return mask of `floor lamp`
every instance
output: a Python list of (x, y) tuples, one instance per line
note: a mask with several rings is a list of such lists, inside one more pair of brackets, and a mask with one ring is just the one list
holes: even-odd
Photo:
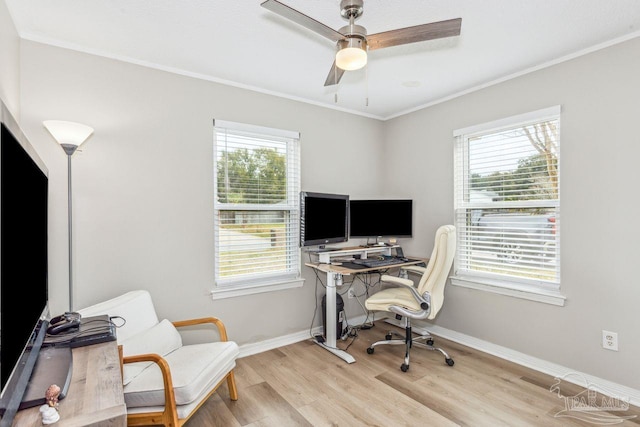
[(47, 120), (42, 123), (53, 137), (61, 146), (67, 155), (68, 177), (68, 238), (69, 298), (69, 311), (73, 311), (73, 281), (72, 258), (72, 187), (71, 164), (71, 157), (82, 143), (93, 133), (93, 128), (79, 123), (55, 120)]

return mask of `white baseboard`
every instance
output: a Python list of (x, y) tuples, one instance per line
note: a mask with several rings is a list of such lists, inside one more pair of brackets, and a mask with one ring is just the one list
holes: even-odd
[(311, 335), (309, 330), (302, 331), (284, 336), (274, 338), (258, 342), (246, 344), (239, 346), (239, 358), (245, 357), (274, 349), (299, 342), (307, 339), (311, 339), (313, 335), (322, 333), (322, 327), (316, 327), (311, 330)]
[[(424, 333), (429, 332), (435, 335), (498, 357), (506, 360), (567, 381), (583, 387), (589, 387), (595, 385), (604, 394), (622, 399), (635, 406), (640, 406), (640, 390), (635, 389), (619, 384), (560, 365), (553, 363), (504, 347), (435, 325), (413, 321), (412, 328), (418, 333)], [(314, 335), (322, 333), (322, 325), (311, 329), (287, 335), (254, 343), (245, 344), (240, 346), (240, 358), (263, 352), (309, 339)], [(362, 315), (349, 319), (349, 326), (359, 325), (367, 320), (366, 315)], [(378, 318), (399, 326), (399, 322), (392, 318)]]

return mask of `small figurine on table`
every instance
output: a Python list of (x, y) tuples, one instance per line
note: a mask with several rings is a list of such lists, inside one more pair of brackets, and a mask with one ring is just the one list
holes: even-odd
[(56, 422), (60, 419), (60, 416), (57, 409), (59, 397), (61, 390), (59, 386), (53, 384), (46, 390), (45, 395), (45, 399), (46, 403), (40, 407), (40, 411), (42, 418), (42, 423), (45, 425), (52, 424)]

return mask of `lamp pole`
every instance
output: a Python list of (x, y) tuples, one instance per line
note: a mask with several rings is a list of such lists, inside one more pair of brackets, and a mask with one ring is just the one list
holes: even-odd
[(47, 120), (42, 123), (54, 138), (61, 146), (67, 155), (68, 183), (68, 251), (69, 311), (73, 311), (74, 306), (73, 299), (74, 290), (73, 283), (73, 268), (72, 215), (72, 176), (71, 157), (82, 143), (93, 133), (93, 128), (79, 123), (54, 120)]
[(73, 311), (73, 264), (72, 257), (73, 253), (72, 246), (72, 229), (73, 231), (72, 222), (72, 176), (71, 157), (78, 147), (77, 145), (69, 144), (61, 144), (62, 147), (67, 155), (68, 173), (68, 253), (69, 297), (69, 311)]
[(73, 311), (73, 237), (73, 214), (71, 208), (71, 202), (73, 198), (71, 195), (71, 157), (78, 147), (77, 145), (67, 144), (61, 144), (64, 151), (67, 155), (67, 213), (69, 232), (69, 311)]

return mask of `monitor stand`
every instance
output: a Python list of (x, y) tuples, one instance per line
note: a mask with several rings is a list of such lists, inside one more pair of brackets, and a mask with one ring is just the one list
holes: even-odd
[(46, 403), (45, 396), (45, 391), (53, 384), (60, 386), (61, 392), (58, 399), (62, 399), (66, 396), (71, 381), (72, 371), (72, 350), (68, 347), (44, 347), (40, 349), (37, 361), (22, 399), (19, 409), (23, 409), (42, 405)]

